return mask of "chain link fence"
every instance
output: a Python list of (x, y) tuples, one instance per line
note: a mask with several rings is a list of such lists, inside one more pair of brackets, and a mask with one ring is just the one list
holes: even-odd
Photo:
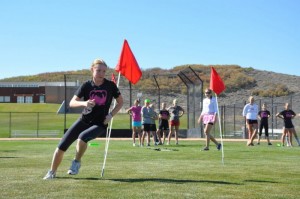
[[(269, 110), (271, 114), (269, 121), (269, 135), (271, 138), (278, 139), (278, 129), (283, 129), (283, 120), (276, 117), (277, 113), (283, 111), (285, 103), (290, 103), (292, 109), (296, 114), (300, 114), (300, 99), (299, 101), (300, 94), (296, 94), (287, 96), (279, 97), (264, 97), (266, 98), (259, 97), (255, 97), (255, 102), (260, 108), (264, 102), (267, 106), (267, 110)], [(224, 105), (220, 106), (220, 115), (223, 137), (226, 138), (247, 138), (247, 133), (245, 121), (244, 117), (242, 116), (242, 112), (245, 105), (248, 101), (237, 103), (230, 105)], [(296, 131), (300, 131), (300, 120), (297, 116), (293, 121)], [(216, 124), (213, 129), (213, 134), (217, 137), (219, 137), (219, 126), (220, 125)]]
[[(0, 112), (0, 129), (1, 137), (60, 137), (64, 131), (64, 115), (51, 112), (44, 112), (32, 113), (28, 112), (24, 113), (8, 112)], [(245, 120), (242, 114), (243, 108), (247, 101), (242, 102), (229, 105), (222, 105), (219, 107), (220, 113), (220, 118), (222, 129), (222, 136), (225, 138), (229, 138), (238, 139), (247, 137), (247, 133), (245, 130)], [(277, 139), (279, 138), (275, 130), (282, 129), (283, 125), (283, 120), (274, 116), (280, 111), (284, 110), (284, 106), (287, 102), (291, 104), (291, 109), (298, 114), (300, 113), (300, 94), (290, 95), (290, 96), (267, 98), (260, 98), (256, 97), (255, 101), (260, 108), (264, 102), (267, 104), (267, 109), (270, 111), (271, 115), (269, 119), (269, 132), (270, 138)], [(190, 129), (186, 128), (182, 128), (181, 137), (192, 137), (197, 138), (204, 137), (202, 130), (198, 124), (198, 127)], [(66, 114), (66, 127), (70, 125), (78, 118), (79, 114)], [(220, 137), (219, 123), (216, 123), (212, 129), (212, 133), (216, 138)], [(296, 117), (293, 121), (297, 133), (300, 129), (300, 118)], [(183, 101), (183, 105), (186, 109), (190, 105)], [(198, 115), (193, 118), (193, 122), (197, 122)], [(126, 96), (125, 100), (129, 103), (129, 99)], [(130, 118), (128, 115), (128, 125), (130, 122)], [(123, 89), (123, 92), (129, 92)], [(135, 90), (136, 94), (139, 91)]]
[[(190, 66), (189, 68), (181, 71), (175, 74), (156, 74), (152, 77), (141, 77), (146, 78), (144, 83), (142, 83), (147, 86), (142, 88), (138, 85), (132, 85), (121, 75), (119, 87), (124, 99), (124, 106), (120, 112), (124, 114), (126, 109), (132, 106), (134, 100), (142, 93), (141, 100), (150, 99), (155, 106), (157, 112), (160, 108), (161, 102), (166, 102), (169, 107), (175, 97), (179, 100), (179, 105), (183, 107), (185, 111), (186, 120), (181, 127), (182, 130), (180, 134), (181, 137), (190, 137), (197, 138), (204, 137), (202, 126), (196, 123), (202, 109), (203, 89), (203, 82)], [(21, 130), (37, 137), (42, 135), (41, 133), (47, 134), (60, 135), (71, 125), (81, 112), (83, 108), (71, 108), (67, 105), (78, 88), (84, 81), (92, 79), (90, 75), (66, 74), (64, 75), (65, 88), (55, 92), (58, 95), (67, 103), (62, 103), (62, 108), (64, 114), (48, 113), (22, 113), (0, 112), (0, 137), (8, 137), (19, 136), (22, 134)], [(222, 105), (219, 107), (220, 113), (219, 117), (221, 122), (222, 132), (224, 138), (246, 138), (247, 135), (244, 117), (242, 115), (243, 108), (247, 101), (243, 101), (229, 105)], [(269, 120), (269, 135), (274, 138), (274, 129), (281, 129), (283, 126), (283, 120), (275, 117), (276, 113), (284, 110), (284, 103), (289, 102), (293, 111), (300, 114), (300, 106), (299, 94), (280, 97), (255, 97), (255, 101), (260, 108), (263, 103), (267, 103), (267, 109), (271, 112), (271, 116)], [(167, 88), (162, 88), (160, 82), (164, 81), (173, 82), (172, 80), (180, 77), (181, 83), (177, 85), (170, 84)], [(212, 129), (212, 133), (216, 138), (220, 137), (220, 129), (218, 121)], [(293, 122), (297, 131), (300, 127), (300, 118), (295, 118)], [(128, 114), (128, 124), (131, 124), (131, 118)], [(73, 86), (67, 86), (71, 82)], [(48, 115), (52, 116), (49, 119)]]

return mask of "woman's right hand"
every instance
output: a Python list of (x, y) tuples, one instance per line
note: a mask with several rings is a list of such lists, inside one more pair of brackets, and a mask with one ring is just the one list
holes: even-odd
[(95, 101), (93, 98), (92, 100), (90, 99), (86, 101), (86, 107), (89, 108), (93, 108), (95, 105)]

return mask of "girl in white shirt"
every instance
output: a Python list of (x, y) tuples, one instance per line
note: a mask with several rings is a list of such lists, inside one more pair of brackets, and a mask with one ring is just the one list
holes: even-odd
[(253, 141), (255, 139), (257, 132), (258, 126), (258, 122), (257, 118), (258, 114), (258, 108), (257, 104), (254, 103), (254, 98), (255, 97), (251, 96), (249, 98), (249, 103), (245, 105), (243, 111), (243, 115), (245, 118), (248, 131), (249, 137), (247, 144), (247, 146), (254, 146)]
[(204, 126), (204, 132), (206, 136), (206, 145), (204, 149), (202, 150), (208, 151), (209, 149), (209, 144), (210, 140), (214, 142), (215, 143), (218, 150), (222, 149), (221, 148), (221, 144), (217, 142), (215, 138), (211, 135), (210, 136), (210, 131), (212, 127), (215, 122), (217, 111), (217, 105), (216, 100), (213, 96), (212, 98), (212, 92), (210, 89), (206, 89), (205, 91), (205, 95), (206, 97), (203, 101), (203, 108), (200, 116), (198, 120), (199, 125), (201, 121), (203, 122)]

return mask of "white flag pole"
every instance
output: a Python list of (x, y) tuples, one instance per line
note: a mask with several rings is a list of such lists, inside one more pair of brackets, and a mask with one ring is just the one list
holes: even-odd
[[(104, 175), (104, 172), (107, 156), (109, 144), (111, 133), (111, 132), (113, 121), (114, 118), (112, 118), (110, 122), (109, 128), (107, 128), (106, 137), (106, 141), (104, 155), (104, 161), (102, 167), (101, 177), (105, 176)], [(120, 73), (119, 71), (117, 82), (117, 87), (119, 86), (120, 74)], [(116, 100), (114, 98), (113, 108), (115, 108), (116, 104)]]
[(218, 101), (218, 98), (216, 94), (215, 94), (217, 106), (217, 110), (219, 123), (220, 134), (221, 142), (222, 159), (222, 163), (224, 166), (224, 147), (222, 133), (221, 123), (220, 116)]

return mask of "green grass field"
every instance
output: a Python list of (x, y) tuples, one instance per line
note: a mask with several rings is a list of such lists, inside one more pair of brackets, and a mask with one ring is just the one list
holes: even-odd
[(300, 159), (300, 147), (277, 147), (275, 141), (271, 147), (262, 142), (260, 146), (249, 147), (245, 146), (245, 142), (224, 142), (225, 165), (221, 161), (221, 151), (217, 151), (212, 145), (210, 151), (200, 151), (204, 144), (204, 140), (191, 141), (181, 140), (180, 145), (160, 146), (161, 151), (156, 151), (154, 147), (146, 148), (132, 147), (131, 140), (111, 140), (108, 155), (104, 178), (101, 178), (101, 170), (103, 159), (105, 141), (101, 140), (92, 141), (100, 144), (100, 146), (90, 146), (82, 160), (82, 166), (79, 174), (75, 176), (69, 176), (66, 172), (74, 155), (75, 147), (74, 143), (67, 152), (54, 180), (46, 181), (42, 179), (49, 168), (53, 152), (59, 140), (45, 141), (30, 140), (32, 141), (0, 141), (0, 164), (1, 168), (0, 175), (1, 184), (0, 189), (0, 198), (122, 198), (168, 198), (263, 198), (299, 198), (300, 190), (300, 175), (299, 171)]

